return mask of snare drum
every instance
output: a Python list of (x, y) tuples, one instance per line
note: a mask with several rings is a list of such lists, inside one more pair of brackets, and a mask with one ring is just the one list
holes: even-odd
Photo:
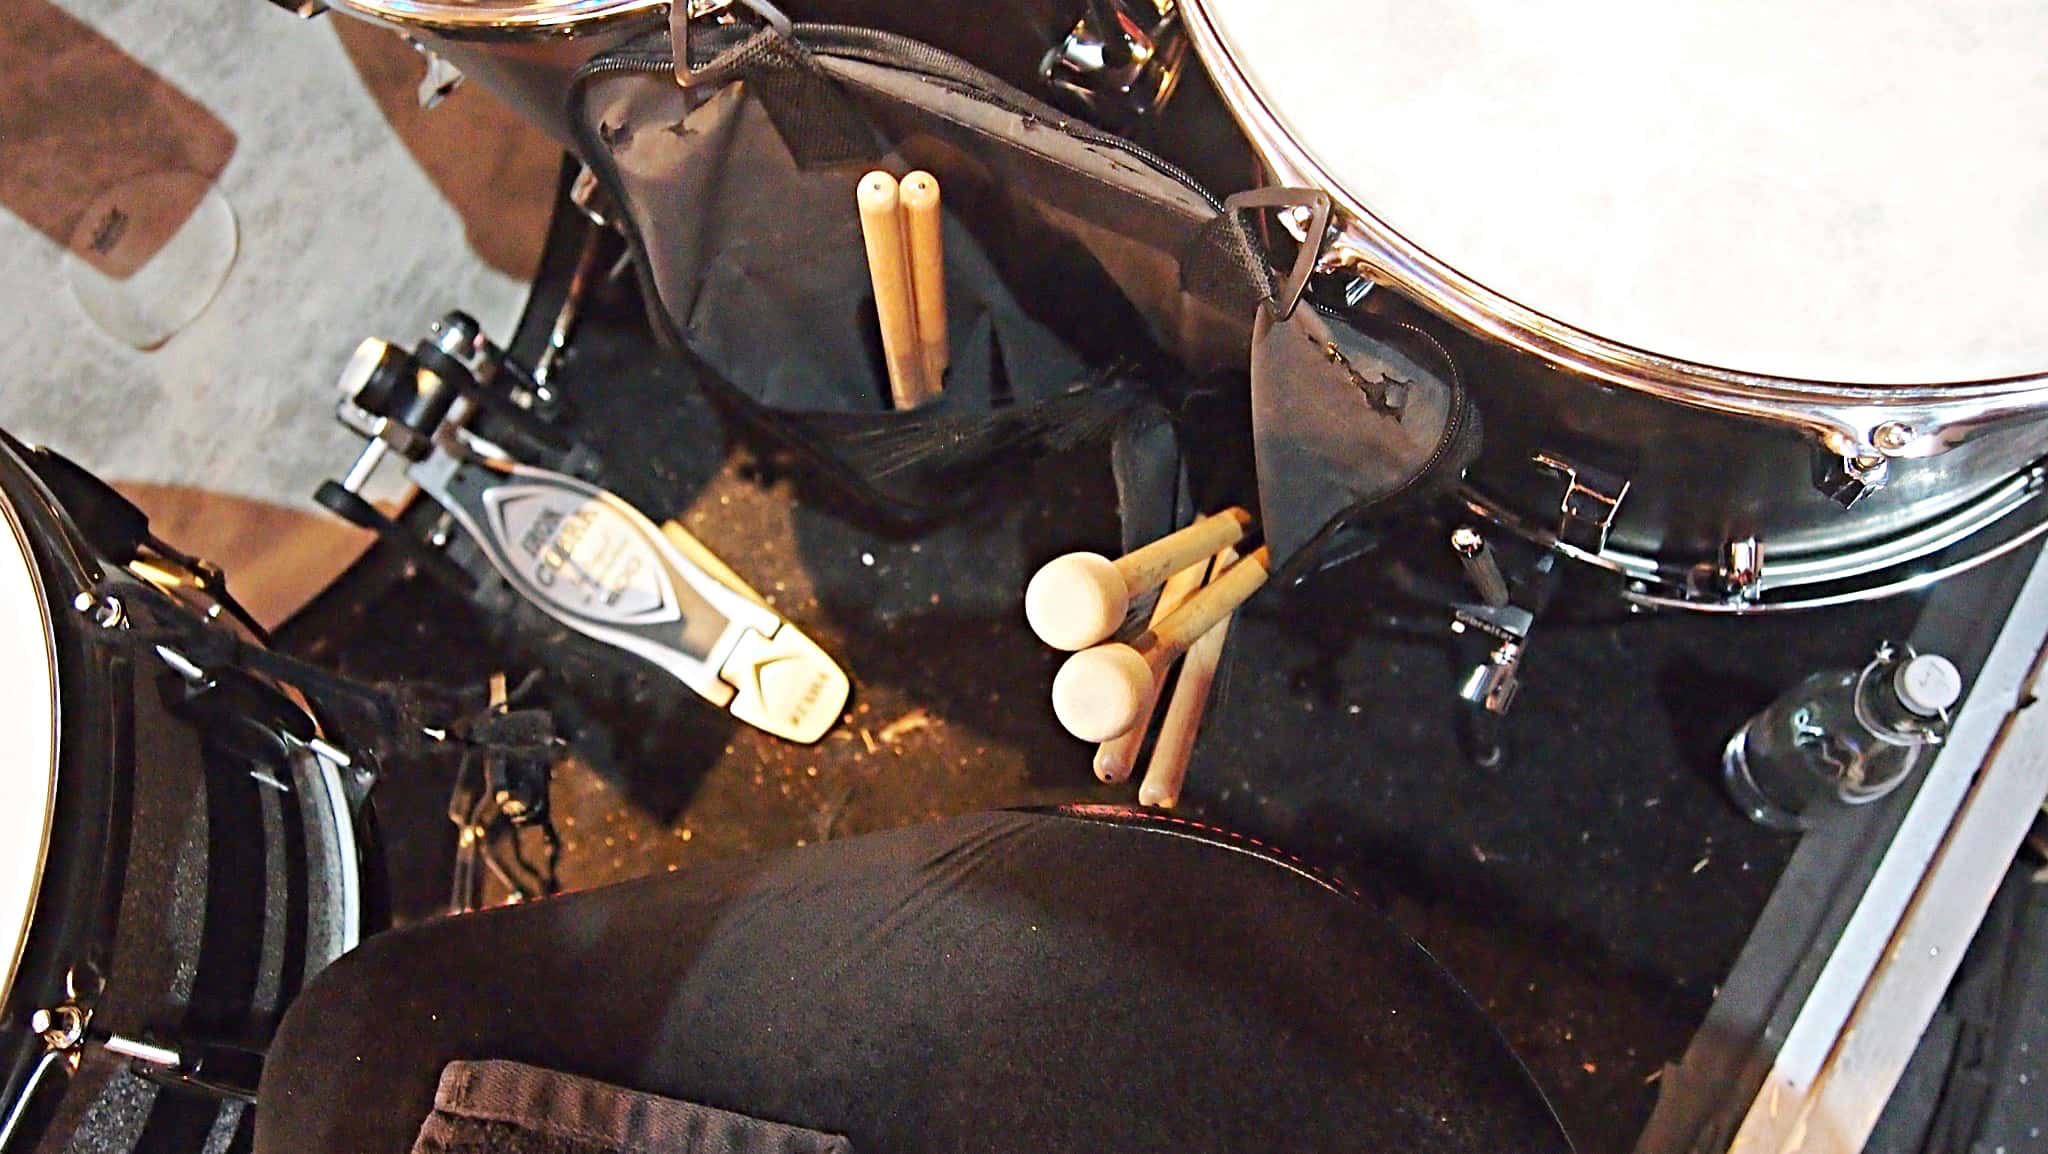
[(2048, 445), (2048, 94), (2041, 62), (2048, 10), (1987, 0), (1928, 5), (1692, 0), (1671, 4), (1309, 0), (1179, 0), (1186, 22), (1218, 89), (1276, 182), (1329, 192), (1342, 218), (1322, 267), (1356, 275), (1367, 306), (1409, 313), (1442, 342), (1484, 413), (1488, 447), (1469, 477), (1472, 512), (1623, 575), (1639, 602), (1738, 612), (1856, 600), (1911, 588), (2018, 546), (2048, 528), (2042, 464)]
[(132, 508), (66, 463), (0, 435), (0, 729), (9, 751), (0, 782), (0, 1148), (10, 1154), (88, 1145), (99, 1150), (215, 1148), (233, 1134), (244, 1110), (218, 1082), (226, 1072), (198, 1059), (262, 1046), (277, 1016), (305, 979), (355, 944), (367, 918), (357, 784), (348, 780), (296, 698), (237, 668), (197, 671), (172, 642), (134, 640), (229, 628), (205, 576), (178, 558), (151, 552), (118, 561), (100, 546), (109, 526), (134, 525)]

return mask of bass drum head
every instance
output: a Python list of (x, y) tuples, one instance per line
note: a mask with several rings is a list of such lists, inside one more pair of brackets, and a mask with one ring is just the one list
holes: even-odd
[(0, 774), (0, 1004), (4, 1004), (19, 964), (36, 903), (48, 843), (56, 770), (57, 686), (50, 618), (23, 525), (4, 495), (0, 493), (0, 732), (7, 744), (7, 766)]
[(1369, 214), (1419, 254), (1490, 293), (1605, 342), (1679, 361), (1792, 382), (1898, 385), (1997, 381), (2048, 371), (2048, 333), (2039, 305), (2048, 293), (2048, 63), (2048, 7), (1988, 0), (1940, 4), (1694, 0), (1648, 5), (1592, 0), (1530, 5), (1507, 0), (1182, 0), (1207, 63), (1253, 138), (1270, 137), (1353, 213)]

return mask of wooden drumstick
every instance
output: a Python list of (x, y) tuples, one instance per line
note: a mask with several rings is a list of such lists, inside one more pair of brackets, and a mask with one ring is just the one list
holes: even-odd
[[(1108, 783), (1122, 782), (1127, 779), (1134, 767), (1165, 679), (1163, 674), (1154, 680), (1146, 699), (1138, 710), (1139, 721), (1125, 734), (1100, 744), (1093, 759), (1093, 768), (1099, 779)], [(1150, 619), (1151, 625), (1157, 625), (1182, 605), (1205, 582), (1211, 563), (1205, 560), (1191, 565), (1168, 578), (1162, 587)]]
[[(1138, 794), (1139, 805), (1171, 808), (1176, 805), (1185, 781), (1194, 746), (1227, 641), (1233, 615), (1227, 615), (1188, 648)], [(1235, 555), (1227, 548), (1216, 559), (1218, 568), (1228, 565)]]
[(906, 233), (915, 316), (926, 400), (938, 396), (943, 390), (943, 378), (950, 361), (943, 256), (941, 193), (938, 180), (931, 173), (919, 170), (908, 174), (900, 184), (900, 200)]
[(1077, 551), (1051, 560), (1035, 573), (1025, 591), (1025, 615), (1036, 636), (1052, 647), (1076, 652), (1108, 639), (1122, 623), (1133, 598), (1162, 584), (1169, 576), (1240, 541), (1253, 521), (1243, 508), (1233, 508), (1199, 519), (1190, 525), (1112, 561), (1098, 554)]
[(1069, 657), (1055, 677), (1052, 696), (1055, 712), (1065, 729), (1083, 740), (1102, 742), (1123, 734), (1136, 724), (1145, 694), (1159, 676), (1197, 640), (1258, 591), (1266, 579), (1270, 552), (1263, 546), (1227, 569), (1174, 612), (1129, 644), (1114, 642), (1096, 646)]
[(892, 399), (899, 410), (913, 407), (924, 397), (908, 263), (899, 206), (899, 183), (886, 171), (872, 171), (862, 178), (856, 193)]

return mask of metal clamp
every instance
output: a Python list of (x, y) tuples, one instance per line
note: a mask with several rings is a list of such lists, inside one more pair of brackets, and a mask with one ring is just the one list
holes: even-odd
[(1610, 472), (1577, 464), (1555, 455), (1539, 452), (1533, 456), (1534, 464), (1563, 476), (1567, 483), (1560, 502), (1561, 519), (1556, 535), (1559, 542), (1596, 555), (1604, 549), (1619, 507), (1629, 491), (1630, 480)]
[(1091, 0), (1086, 11), (1065, 39), (1042, 58), (1039, 77), (1077, 109), (1109, 125), (1123, 128), (1161, 109), (1174, 93), (1190, 47), (1174, 0)]
[(1291, 317), (1305, 290), (1310, 276), (1317, 268), (1328, 236), (1333, 204), (1328, 194), (1312, 189), (1268, 187), (1235, 193), (1224, 201), (1224, 214), (1234, 220), (1246, 212), (1269, 209), (1288, 209), (1287, 219), (1290, 229), (1299, 228), (1298, 236), (1302, 242), (1288, 275), (1276, 291), (1269, 294), (1276, 320), (1285, 321)]
[(1519, 667), (1524, 649), (1523, 642), (1503, 641), (1488, 654), (1487, 661), (1471, 669), (1458, 691), (1461, 699), (1490, 715), (1506, 716), (1519, 689)]
[(697, 81), (698, 71), (690, 61), (688, 29), (691, 19), (699, 19), (730, 10), (735, 4), (750, 10), (785, 40), (794, 40), (793, 25), (788, 16), (768, 0), (688, 0), (670, 4), (671, 47), (675, 63), (675, 77), (680, 86), (688, 88)]

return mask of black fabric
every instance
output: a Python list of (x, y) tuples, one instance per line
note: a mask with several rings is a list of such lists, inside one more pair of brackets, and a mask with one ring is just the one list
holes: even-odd
[(1304, 305), (1283, 322), (1261, 312), (1252, 351), (1252, 416), (1263, 527), (1283, 586), (1313, 563), (1321, 545), (1347, 527), (1387, 513), (1405, 497), (1421, 495), (1461, 474), (1478, 452), (1478, 417), (1447, 358), (1431, 369), (1391, 341), (1359, 331)]
[[(978, 94), (935, 82), (910, 69), (814, 55), (764, 32), (715, 56), (686, 92), (659, 71), (595, 71), (577, 90), (583, 152), (614, 189), (640, 248), (656, 325), (705, 367), (723, 393), (805, 450), (857, 496), (895, 515), (918, 518), (959, 508), (992, 464), (1018, 451), (1107, 432), (1141, 395), (1134, 389), (1103, 387), (1123, 376), (1166, 373), (1155, 340), (1075, 230), (1100, 213), (1177, 213), (1195, 223), (1210, 210), (1197, 192), (1126, 163), (1120, 171), (1057, 131), (1019, 129), (1021, 119)], [(877, 166), (900, 174), (919, 167), (938, 173), (946, 190), (945, 255), (951, 360), (943, 399), (907, 413), (891, 410), (853, 190), (862, 173)], [(1170, 260), (1150, 279), (1172, 285)], [(1118, 179), (1145, 192), (1118, 191)]]
[(432, 1113), (422, 1126), (412, 1154), (846, 1154), (851, 1149), (843, 1138), (511, 1062), (452, 1062), (441, 1073)]
[[(668, 40), (656, 36), (587, 66), (571, 98), (581, 154), (613, 191), (637, 248), (655, 327), (702, 366), (713, 389), (768, 430), (795, 444), (861, 501), (914, 521), (955, 511), (1017, 454), (1104, 438), (1142, 405), (1179, 409), (1194, 381), (1222, 378), (1243, 389), (1256, 313), (1272, 286), (1258, 242), (1193, 179), (1124, 140), (1077, 121), (965, 63), (913, 40), (859, 28), (799, 25), (794, 40), (727, 27), (692, 28), (697, 69), (678, 87)], [(908, 412), (891, 409), (853, 189), (864, 172), (932, 170), (945, 187), (945, 266), (952, 359), (942, 399)], [(1300, 366), (1293, 390), (1345, 392), (1346, 373), (1318, 361)], [(1381, 438), (1357, 449), (1380, 454), (1404, 445)], [(1417, 463), (1400, 458), (1379, 471), (1402, 477)]]
[(843, 1136), (859, 1151), (1273, 1150), (1568, 1151), (1543, 1097), (1464, 991), (1380, 915), (1270, 855), (1171, 818), (1121, 826), (1067, 815), (1002, 813), (959, 819), (409, 928), (376, 938), (323, 973), (289, 1013), (265, 1068), (256, 1145), (265, 1154), (374, 1154), (407, 1151), (449, 1061), (500, 1058)]

